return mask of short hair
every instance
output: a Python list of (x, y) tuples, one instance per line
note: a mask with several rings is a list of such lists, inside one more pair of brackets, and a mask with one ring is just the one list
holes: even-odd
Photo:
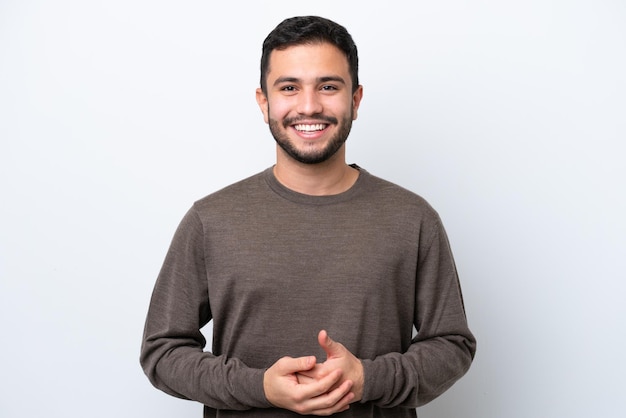
[(261, 73), (260, 82), (262, 91), (267, 94), (266, 78), (268, 71), (270, 57), (272, 50), (283, 50), (289, 47), (298, 45), (324, 43), (330, 43), (343, 52), (347, 59), (349, 67), (349, 71), (352, 81), (352, 91), (356, 91), (359, 85), (358, 76), (358, 57), (357, 48), (351, 36), (346, 28), (328, 19), (316, 16), (302, 16), (285, 19), (266, 37), (263, 43), (260, 69)]

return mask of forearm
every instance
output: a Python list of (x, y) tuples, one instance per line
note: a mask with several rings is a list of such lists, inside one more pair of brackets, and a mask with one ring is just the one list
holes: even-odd
[(472, 361), (475, 348), (475, 342), (471, 334), (469, 336), (457, 335), (433, 338), (421, 341), (415, 340), (406, 353), (391, 353), (380, 356), (372, 360), (362, 360), (364, 371), (364, 385), (362, 402), (371, 402), (380, 407), (399, 407), (415, 408), (431, 401), (443, 393), (467, 372)]
[(206, 343), (200, 329), (212, 319), (205, 262), (203, 228), (198, 216), (192, 208), (184, 217), (175, 234), (154, 288), (146, 320), (141, 351), (141, 364), (150, 381), (158, 388), (171, 395), (197, 401), (217, 409), (244, 409), (269, 406), (263, 392), (263, 370), (250, 368), (238, 359), (215, 355), (203, 351)]
[(204, 352), (198, 347), (182, 345), (174, 346), (171, 341), (157, 340), (152, 340), (148, 338), (144, 344), (141, 361), (146, 374), (154, 386), (171, 395), (200, 402), (212, 408), (220, 409), (243, 410), (255, 407), (265, 408), (270, 406), (265, 397), (263, 390), (263, 376), (264, 370), (250, 368), (237, 359), (229, 359), (223, 356), (217, 356)]
[(413, 323), (417, 330), (417, 335), (411, 340), (411, 344), (401, 353), (387, 353), (373, 359), (363, 361), (365, 380), (363, 400), (372, 402), (382, 407), (403, 406), (413, 408), (428, 403), (444, 392), (466, 373), (470, 366), (476, 350), (476, 341), (468, 326), (461, 290), (451, 250), (443, 226), (438, 222), (433, 225), (431, 239), (425, 239), (419, 252), (415, 294), (415, 305)]

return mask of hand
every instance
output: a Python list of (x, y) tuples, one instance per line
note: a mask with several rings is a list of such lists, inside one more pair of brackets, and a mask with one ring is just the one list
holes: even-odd
[(299, 373), (307, 372), (316, 367), (315, 356), (295, 358), (285, 357), (280, 359), (265, 372), (263, 385), (266, 397), (273, 406), (290, 410), (300, 414), (323, 415), (331, 415), (348, 409), (350, 404), (354, 399), (354, 395), (351, 391), (353, 384), (350, 380), (342, 379), (343, 372), (339, 369), (332, 370), (316, 379), (311, 379), (306, 382), (300, 382), (297, 377)]
[(323, 363), (317, 364), (312, 368), (298, 372), (298, 376), (300, 383), (310, 383), (317, 380), (322, 379), (337, 370), (342, 370), (341, 380), (336, 384), (341, 384), (347, 381), (351, 381), (353, 385), (352, 390), (354, 397), (351, 402), (356, 402), (361, 400), (363, 392), (364, 374), (362, 364), (360, 360), (341, 344), (332, 340), (328, 335), (326, 331), (322, 330), (318, 335), (318, 343), (325, 350), (328, 359)]

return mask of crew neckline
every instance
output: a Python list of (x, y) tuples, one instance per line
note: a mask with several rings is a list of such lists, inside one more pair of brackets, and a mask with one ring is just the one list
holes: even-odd
[(269, 187), (277, 194), (282, 197), (295, 203), (311, 205), (327, 205), (342, 202), (351, 198), (361, 190), (369, 173), (356, 164), (350, 164), (350, 167), (357, 169), (360, 172), (354, 184), (347, 190), (338, 194), (316, 196), (318, 195), (310, 195), (294, 191), (279, 182), (274, 173), (272, 165), (264, 171), (264, 177)]

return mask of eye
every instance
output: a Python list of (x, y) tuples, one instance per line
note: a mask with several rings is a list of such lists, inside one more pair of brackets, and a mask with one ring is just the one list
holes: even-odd
[(322, 91), (327, 91), (329, 92), (338, 90), (338, 88), (336, 86), (332, 85), (323, 85), (321, 88)]
[(286, 92), (292, 92), (296, 91), (296, 87), (292, 85), (288, 85), (281, 87), (280, 90)]

